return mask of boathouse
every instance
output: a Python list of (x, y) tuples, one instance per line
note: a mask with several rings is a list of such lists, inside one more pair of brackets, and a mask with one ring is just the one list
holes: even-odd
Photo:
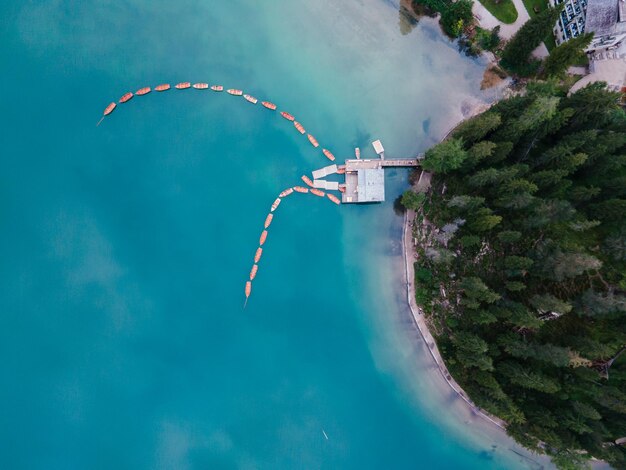
[(381, 160), (376, 159), (368, 160), (362, 160), (346, 160), (345, 187), (345, 191), (342, 196), (342, 202), (349, 203), (364, 203), (383, 202), (385, 199), (384, 176), (384, 170), (381, 164)]

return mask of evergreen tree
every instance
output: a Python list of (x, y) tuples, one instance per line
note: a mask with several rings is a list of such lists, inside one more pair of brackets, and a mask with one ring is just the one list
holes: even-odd
[(493, 155), (494, 151), (496, 148), (496, 144), (492, 142), (486, 141), (481, 141), (469, 148), (467, 157), (462, 167), (463, 171), (466, 171), (473, 168), (482, 161), (489, 157)]
[(541, 373), (532, 371), (530, 368), (526, 368), (519, 364), (520, 363), (509, 361), (511, 362), (505, 362), (500, 365), (498, 370), (513, 383), (522, 387), (539, 391), (546, 393), (556, 393), (560, 388), (558, 384), (551, 378)]
[(400, 200), (402, 205), (406, 208), (410, 210), (418, 210), (423, 203), (425, 199), (425, 195), (422, 193), (417, 193), (411, 190), (406, 190), (402, 195)]
[(530, 300), (530, 304), (534, 307), (541, 313), (553, 313), (557, 315), (561, 315), (570, 312), (572, 308), (570, 304), (559, 299), (551, 294), (534, 295)]
[[(509, 433), (524, 445), (549, 454), (560, 467), (579, 466), (591, 457), (602, 459), (621, 469), (626, 464), (626, 448), (606, 444), (626, 435), (626, 353), (619, 355), (626, 342), (626, 200), (626, 113), (617, 107), (617, 94), (605, 90), (602, 84), (591, 85), (566, 97), (555, 80), (529, 85), (526, 93), (495, 104), (483, 119), (470, 120), (452, 135), (459, 140), (455, 147), (466, 155), (446, 162), (444, 151), (430, 160), (435, 173), (423, 213), (424, 223), (418, 225), (425, 246), (418, 245), (420, 263), (430, 275), (427, 283), (419, 282), (416, 294), (437, 334), (436, 340), (453, 376), (477, 405), (507, 421)], [(439, 285), (446, 297), (438, 297)]]
[(441, 15), (440, 23), (444, 31), (450, 36), (454, 38), (460, 36), (465, 28), (471, 24), (473, 20), (472, 7), (472, 0), (459, 0), (456, 2), (447, 4)]
[(467, 155), (466, 151), (463, 147), (463, 142), (459, 139), (449, 139), (433, 147), (426, 152), (425, 157), (422, 161), (422, 168), (426, 170), (444, 174), (457, 169), (461, 166)]
[(564, 74), (568, 67), (585, 57), (584, 50), (590, 43), (593, 37), (593, 33), (582, 34), (563, 43), (554, 49), (546, 59), (543, 69), (543, 75), (547, 77), (554, 76), (560, 77)]
[(494, 112), (487, 112), (468, 120), (461, 124), (453, 133), (454, 137), (463, 140), (464, 143), (468, 144), (472, 144), (482, 139), (490, 132), (497, 128), (501, 123), (501, 119), (500, 115)]
[(527, 71), (528, 64), (531, 54), (551, 32), (563, 7), (563, 3), (556, 8), (548, 8), (526, 22), (516, 33), (503, 50), (501, 63), (505, 67), (514, 72), (523, 73)]
[(518, 231), (509, 230), (505, 230), (498, 233), (497, 237), (501, 242), (506, 243), (514, 243), (518, 241), (521, 237), (522, 233)]
[(476, 211), (471, 221), (469, 221), (468, 226), (472, 231), (477, 232), (485, 232), (490, 230), (496, 226), (502, 221), (502, 217), (498, 215), (494, 215), (492, 210), (488, 208), (483, 208)]

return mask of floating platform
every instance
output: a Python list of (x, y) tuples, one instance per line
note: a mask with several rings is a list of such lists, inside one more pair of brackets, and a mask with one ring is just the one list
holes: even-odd
[(338, 170), (338, 166), (335, 164), (333, 164), (314, 171), (312, 173), (314, 179), (320, 179), (332, 174), (336, 174)]
[(314, 182), (314, 187), (319, 189), (332, 190), (338, 191), (339, 189), (339, 182), (322, 180), (323, 179), (315, 179)]

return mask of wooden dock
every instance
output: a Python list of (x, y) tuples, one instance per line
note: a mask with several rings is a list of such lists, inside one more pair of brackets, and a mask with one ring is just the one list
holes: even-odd
[(342, 195), (342, 203), (361, 203), (382, 202), (385, 200), (384, 185), (384, 169), (389, 168), (418, 167), (423, 156), (419, 154), (416, 158), (400, 159), (387, 159), (383, 158), (373, 159), (350, 159), (345, 161), (345, 189)]
[(420, 165), (420, 158), (406, 159), (385, 159), (381, 160), (381, 165), (384, 169), (384, 167), (416, 167)]
[(421, 155), (416, 158), (400, 159), (350, 159), (345, 161), (346, 171), (355, 171), (369, 169), (377, 169), (391, 167), (399, 168), (402, 167), (417, 167), (420, 165), (420, 161), (423, 157)]
[[(332, 165), (314, 171), (313, 174), (315, 187), (334, 190), (339, 188), (342, 192), (342, 203), (372, 203), (385, 201), (385, 168), (418, 168), (425, 154), (419, 154), (412, 158), (397, 158), (389, 159), (385, 158), (385, 150), (380, 140), (376, 140), (372, 144), (379, 158), (371, 159), (361, 159), (359, 155), (354, 159), (345, 159), (345, 165)], [(324, 180), (325, 177), (336, 173), (345, 174), (343, 184)]]

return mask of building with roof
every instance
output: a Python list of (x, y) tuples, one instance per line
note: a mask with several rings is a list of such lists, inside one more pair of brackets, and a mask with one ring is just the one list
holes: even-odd
[(587, 52), (592, 53), (597, 51), (617, 49), (626, 38), (626, 1), (622, 0), (589, 0), (587, 11), (586, 30), (595, 34), (592, 42), (587, 49)]
[(383, 202), (385, 199), (385, 190), (384, 169), (381, 164), (381, 160), (376, 159), (374, 160), (346, 160), (345, 187), (345, 191), (342, 195), (342, 201), (345, 203), (364, 203)]
[(617, 48), (626, 36), (626, 0), (549, 0), (550, 5), (554, 7), (561, 4), (565, 5), (553, 30), (557, 45), (586, 32), (594, 32), (594, 39), (586, 51), (591, 53), (597, 50)]
[(553, 30), (557, 46), (568, 40), (583, 34), (585, 31), (587, 0), (549, 0), (550, 5), (554, 7), (564, 3), (564, 6), (559, 18)]
[[(385, 201), (385, 168), (413, 168), (419, 166), (419, 160), (423, 157), (423, 153), (414, 158), (384, 159), (384, 147), (379, 139), (372, 143), (374, 150), (380, 158), (370, 159), (346, 159), (344, 165), (333, 164), (313, 171), (313, 184), (315, 188), (324, 189), (328, 191), (339, 190), (342, 194), (342, 203), (376, 203)], [(345, 182), (328, 181), (322, 178), (339, 173), (337, 174), (345, 174)]]

